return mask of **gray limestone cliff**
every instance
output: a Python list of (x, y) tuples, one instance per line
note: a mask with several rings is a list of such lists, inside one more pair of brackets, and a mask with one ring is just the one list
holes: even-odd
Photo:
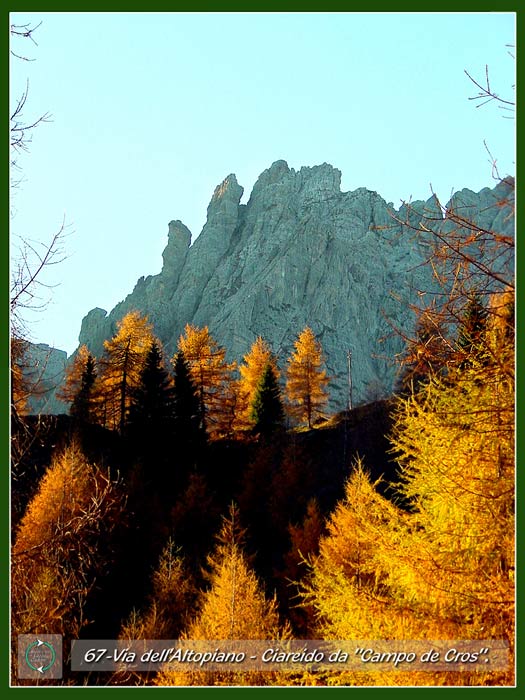
[[(243, 190), (232, 173), (215, 190), (208, 208), (205, 227), (192, 245), (190, 231), (179, 221), (170, 221), (161, 273), (139, 279), (133, 291), (108, 314), (103, 309), (94, 309), (83, 319), (79, 339), (96, 357), (103, 353), (103, 341), (114, 333), (118, 319), (134, 308), (147, 315), (170, 357), (175, 351), (186, 322), (208, 327), (218, 342), (227, 348), (229, 358), (240, 360), (258, 335), (265, 337), (283, 366), (298, 334), (308, 323), (323, 345), (331, 378), (332, 409), (344, 407), (347, 397), (347, 351), (352, 351), (354, 403), (391, 392), (395, 381), (396, 366), (392, 359), (404, 348), (402, 338), (391, 330), (394, 326), (411, 333), (414, 320), (408, 304), (415, 301), (415, 290), (432, 289), (429, 266), (421, 266), (428, 252), (409, 230), (394, 219), (406, 220), (407, 214), (416, 226), (422, 218), (441, 216), (433, 200), (413, 202), (397, 211), (376, 193), (363, 188), (350, 192), (341, 192), (341, 172), (328, 164), (294, 170), (279, 160), (258, 177), (247, 204), (240, 204)], [(450, 205), (465, 206), (469, 216), (480, 220), (484, 226), (507, 232), (513, 231), (513, 221), (501, 207), (492, 206), (504, 198), (504, 182), (492, 190), (487, 188), (477, 194), (465, 189), (455, 195)]]
[(63, 379), (68, 360), (66, 352), (43, 343), (36, 344), (28, 343), (24, 359), (24, 373), (32, 389), (32, 393), (29, 399), (29, 413), (49, 413), (54, 414), (67, 413), (69, 409), (68, 405), (57, 399), (55, 393), (59, 389)]

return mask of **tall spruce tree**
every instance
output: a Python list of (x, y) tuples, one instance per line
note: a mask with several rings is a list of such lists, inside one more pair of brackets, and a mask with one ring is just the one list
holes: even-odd
[(274, 432), (283, 426), (284, 418), (284, 412), (280, 389), (278, 384), (275, 369), (269, 361), (264, 370), (256, 390), (251, 407), (250, 416), (253, 426), (253, 431), (263, 436), (267, 436)]
[(131, 391), (131, 402), (127, 422), (127, 431), (133, 443), (142, 452), (161, 454), (172, 432), (174, 420), (174, 392), (169, 374), (163, 364), (162, 353), (158, 341), (154, 340), (145, 358), (144, 365), (140, 373), (139, 384)]
[(94, 387), (97, 374), (95, 366), (95, 359), (91, 353), (88, 353), (82, 373), (80, 387), (73, 399), (70, 411), (70, 414), (78, 424), (86, 424), (92, 422), (94, 400), (93, 395)]
[(206, 440), (206, 434), (202, 406), (191, 372), (190, 366), (183, 352), (179, 350), (174, 359), (174, 429), (179, 453), (186, 459), (195, 457)]

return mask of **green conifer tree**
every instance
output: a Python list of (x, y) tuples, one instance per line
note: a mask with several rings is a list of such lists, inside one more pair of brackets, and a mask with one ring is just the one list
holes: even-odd
[(179, 351), (174, 358), (174, 405), (175, 427), (177, 434), (195, 438), (203, 433), (203, 424), (202, 409), (192, 377), (190, 367), (184, 355), (183, 351)]
[(162, 353), (158, 342), (155, 339), (146, 355), (143, 367), (141, 371), (138, 384), (131, 392), (131, 403), (127, 420), (128, 433), (132, 438), (134, 444), (138, 446), (141, 451), (158, 450), (155, 448), (164, 446), (173, 423), (174, 407), (174, 392), (169, 374), (163, 364)]
[(267, 436), (274, 432), (283, 426), (284, 418), (284, 412), (280, 389), (277, 380), (275, 370), (271, 363), (268, 363), (265, 368), (256, 390), (251, 408), (250, 417), (253, 423), (253, 431), (263, 436)]
[(89, 353), (86, 359), (84, 368), (81, 377), (81, 384), (79, 389), (73, 400), (70, 411), (70, 415), (80, 424), (85, 424), (91, 422), (94, 406), (93, 391), (97, 374), (95, 366), (95, 358)]
[(179, 351), (174, 359), (174, 421), (173, 425), (174, 431), (173, 440), (176, 444), (178, 469), (181, 480), (185, 479), (189, 470), (196, 467), (199, 463), (202, 451), (206, 443), (206, 433), (202, 407), (189, 365), (183, 352)]

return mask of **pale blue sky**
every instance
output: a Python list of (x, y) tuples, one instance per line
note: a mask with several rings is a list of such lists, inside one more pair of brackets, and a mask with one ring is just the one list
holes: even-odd
[(19, 158), (25, 180), (13, 197), (12, 234), (45, 241), (58, 229), (64, 217), (71, 233), (65, 242), (68, 259), (50, 270), (49, 282), (58, 282), (45, 311), (29, 318), (32, 339), (72, 352), (77, 345), (81, 319), (95, 305), (109, 310), (130, 292), (139, 276), (159, 273), (170, 220), (181, 219), (196, 237), (201, 231), (214, 187), (234, 171), (247, 200), (257, 176), (279, 158), (295, 168), (327, 162), (342, 170), (342, 191), (367, 187), (398, 207), (402, 200), (429, 198), (432, 188), (445, 202), (454, 191), (467, 187), (476, 191), (494, 184), (484, 139), (497, 159), (501, 176), (515, 173), (515, 123), (493, 104), (480, 109), (469, 98), (477, 92), (464, 73), (465, 68), (480, 80), (488, 63), (492, 85), (504, 96), (514, 97), (515, 61), (508, 53), (515, 40), (515, 16), (511, 13), (318, 13), (58, 13), (12, 14), (11, 23), (43, 23), (34, 36), (39, 46), (18, 39), (12, 49), (36, 60), (11, 62), (11, 94), (14, 101), (30, 79), (26, 120), (50, 111), (54, 120), (36, 129), (29, 153)]

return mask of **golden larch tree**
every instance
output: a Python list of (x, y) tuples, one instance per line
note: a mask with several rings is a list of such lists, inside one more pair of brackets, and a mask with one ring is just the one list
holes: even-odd
[[(208, 559), (210, 587), (203, 597), (199, 613), (181, 638), (189, 640), (267, 640), (287, 639), (291, 637), (288, 625), (283, 627), (280, 623), (275, 599), (268, 599), (250, 564), (249, 559), (244, 552), (244, 530), (240, 527), (238, 509), (232, 504), (227, 518), (223, 518), (223, 525), (217, 539), (217, 545)], [(237, 684), (241, 685), (266, 684), (265, 674), (253, 672), (179, 672), (167, 668), (158, 675), (157, 685), (210, 685)]]
[(255, 395), (264, 372), (270, 363), (276, 377), (278, 380), (280, 374), (277, 365), (277, 361), (268, 344), (260, 335), (253, 343), (249, 351), (243, 358), (243, 362), (239, 367), (240, 380), (239, 381), (239, 402), (238, 421), (239, 427), (246, 429), (252, 427), (253, 423), (251, 416), (251, 410)]
[[(152, 575), (152, 589), (143, 612), (134, 608), (121, 627), (118, 639), (125, 643), (135, 640), (163, 640), (178, 639), (182, 631), (186, 627), (194, 613), (197, 591), (193, 577), (187, 567), (181, 549), (176, 547), (174, 541), (170, 538), (161, 553), (158, 564)], [(147, 672), (132, 672), (124, 668), (113, 673), (111, 685), (144, 685), (149, 675)]]
[[(211, 334), (208, 327), (200, 328), (190, 324), (186, 324), (184, 334), (180, 336), (178, 347), (189, 365), (191, 374), (199, 399), (202, 424), (209, 433), (221, 433), (224, 429), (224, 424), (229, 425), (231, 421), (232, 406), (234, 402), (235, 394), (230, 387), (232, 375), (235, 365), (226, 363), (226, 350), (218, 344)], [(172, 362), (177, 358), (173, 357)]]
[(152, 327), (147, 318), (136, 311), (131, 311), (122, 318), (117, 324), (117, 331), (111, 339), (104, 341), (105, 355), (101, 360), (102, 371), (97, 382), (97, 392), (104, 425), (117, 429), (123, 433), (127, 415), (131, 400), (131, 391), (138, 386), (146, 356), (155, 339), (152, 332)]
[[(338, 506), (329, 524), (327, 537), (321, 541), (319, 557), (315, 560), (307, 599), (316, 612), (319, 633), (329, 638), (398, 639), (496, 639), (508, 641), (511, 662), (507, 672), (461, 674), (459, 679), (449, 674), (421, 674), (422, 682), (437, 684), (458, 683), (505, 684), (513, 682), (512, 665), (515, 629), (514, 424), (514, 384), (510, 361), (500, 362), (506, 351), (501, 348), (498, 361), (490, 364), (485, 356), (459, 368), (450, 368), (446, 379), (432, 378), (418, 394), (399, 399), (392, 439), (399, 459), (401, 474), (399, 493), (411, 509), (405, 512), (379, 495), (362, 470), (355, 470), (347, 485), (345, 501)], [(503, 334), (499, 328), (495, 335), (499, 343)]]
[(142, 614), (134, 610), (123, 626), (119, 635), (120, 640), (149, 639), (176, 639), (185, 627), (195, 602), (196, 591), (193, 579), (186, 566), (181, 550), (176, 548), (173, 540), (169, 539), (160, 556), (158, 565), (152, 576), (152, 591), (148, 600), (148, 606)]
[(75, 639), (86, 622), (84, 608), (90, 592), (98, 579), (106, 574), (112, 564), (111, 541), (110, 533), (122, 517), (124, 509), (124, 500), (119, 486), (106, 471), (88, 462), (78, 445), (73, 444), (56, 456), (42, 478), (37, 492), (29, 504), (15, 536), (12, 551), (11, 582), (12, 630), (14, 635), (21, 633), (59, 633)]
[(288, 527), (290, 538), (290, 548), (284, 558), (286, 579), (290, 582), (296, 582), (307, 572), (307, 561), (310, 556), (318, 553), (319, 542), (321, 537), (324, 533), (325, 526), (324, 519), (321, 513), (316, 499), (313, 498), (308, 501), (305, 515), (303, 521), (299, 524), (290, 523)]
[(326, 388), (329, 381), (326, 372), (323, 368), (324, 362), (323, 352), (320, 344), (316, 339), (312, 330), (307, 326), (300, 334), (295, 344), (295, 348), (289, 359), (286, 374), (286, 387), (287, 397), (291, 407), (292, 414), (300, 420), (305, 421), (310, 429), (316, 416), (320, 415), (328, 400), (328, 395)]

